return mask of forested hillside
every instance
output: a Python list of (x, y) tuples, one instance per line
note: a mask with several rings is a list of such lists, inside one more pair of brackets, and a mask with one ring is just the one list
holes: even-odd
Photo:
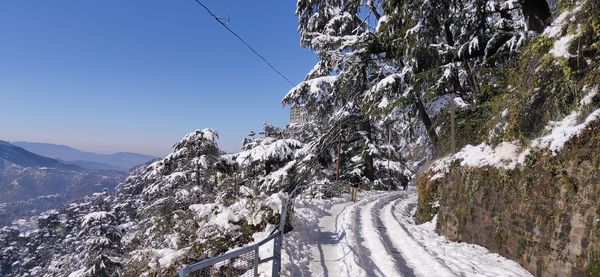
[(90, 170), (43, 156), (37, 155), (26, 150), (6, 142), (0, 140), (0, 192), (0, 226), (6, 226), (17, 220), (25, 221), (29, 217), (72, 200), (97, 192), (114, 189), (125, 177), (125, 173), (111, 170)]

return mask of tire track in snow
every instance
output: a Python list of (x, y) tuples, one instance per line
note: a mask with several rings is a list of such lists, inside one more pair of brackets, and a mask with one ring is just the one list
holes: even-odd
[[(306, 213), (304, 220), (309, 222), (301, 236), (313, 253), (309, 259), (310, 268), (299, 275), (307, 276), (426, 276), (532, 276), (516, 263), (491, 252), (483, 247), (462, 243), (451, 242), (435, 233), (435, 221), (416, 226), (413, 216), (417, 197), (414, 188), (408, 191), (392, 192), (361, 193), (362, 200), (356, 203), (348, 203), (346, 198), (338, 198), (335, 203), (316, 214)], [(297, 252), (294, 256), (299, 260), (305, 260), (306, 255)]]
[[(377, 227), (376, 217), (376, 208), (378, 204), (388, 199), (390, 196), (380, 195), (373, 201), (369, 201), (369, 203), (360, 210), (360, 227), (363, 240), (360, 244), (374, 253), (370, 257), (376, 267), (383, 276), (400, 276), (401, 274), (399, 269), (397, 268), (395, 260), (385, 243)], [(376, 257), (376, 260), (372, 260)]]
[[(407, 257), (415, 256), (413, 252), (407, 252), (404, 246), (398, 244), (398, 237), (401, 232), (396, 232), (388, 226), (390, 217), (383, 217), (382, 212), (385, 208), (398, 203), (407, 198), (407, 194), (402, 192), (394, 192), (390, 195), (389, 193), (380, 193), (368, 196), (351, 207), (352, 218), (346, 224), (352, 226), (354, 236), (348, 243), (348, 245), (356, 255), (357, 263), (361, 267), (371, 276), (455, 276), (444, 264), (439, 262), (432, 256), (428, 256), (429, 259), (421, 260), (422, 264), (426, 264), (426, 269), (414, 270), (415, 265), (409, 263)], [(399, 225), (408, 241), (416, 244), (424, 251), (423, 247), (419, 245), (401, 225), (392, 219), (393, 223)], [(390, 235), (390, 230), (394, 235)], [(401, 249), (405, 250), (403, 253)]]
[(365, 239), (362, 235), (363, 228), (364, 222), (362, 221), (361, 210), (357, 209), (360, 207), (366, 206), (375, 199), (382, 194), (376, 194), (376, 195), (368, 197), (360, 201), (352, 207), (352, 217), (351, 222), (347, 222), (352, 224), (352, 231), (354, 235), (354, 247), (350, 242), (349, 245), (354, 252), (357, 253), (358, 263), (369, 275), (386, 276), (375, 264), (373, 260), (371, 259), (372, 255), (371, 251), (368, 247), (364, 246)]
[(413, 274), (420, 276), (456, 276), (456, 274), (440, 259), (426, 251), (424, 247), (414, 239), (412, 235), (398, 219), (393, 213), (395, 207), (408, 199), (408, 195), (404, 193), (404, 197), (400, 197), (382, 207), (381, 220), (386, 224), (388, 236), (394, 234), (393, 239), (391, 239), (391, 243), (395, 249), (399, 252), (413, 270)]
[(355, 205), (347, 205), (335, 216), (335, 229), (340, 239), (338, 242), (338, 251), (342, 252), (344, 256), (336, 260), (342, 262), (344, 266), (339, 266), (336, 268), (332, 268), (332, 276), (339, 276), (339, 274), (345, 271), (348, 276), (368, 276), (366, 272), (359, 262), (356, 248), (352, 246), (354, 240), (352, 232), (345, 232), (351, 229), (347, 226), (349, 221), (347, 218), (352, 216), (351, 212)]
[(406, 197), (406, 194), (396, 192), (382, 200), (377, 202), (375, 209), (373, 211), (372, 215), (379, 230), (379, 234), (385, 247), (387, 252), (394, 258), (397, 268), (402, 276), (409, 277), (414, 277), (415, 273), (413, 269), (409, 266), (406, 260), (399, 251), (397, 247), (394, 246), (394, 239), (392, 235), (387, 224), (384, 220), (381, 212), (384, 206), (397, 202), (398, 200)]
[(329, 207), (329, 212), (318, 220), (317, 226), (308, 234), (311, 248), (307, 271), (291, 273), (290, 276), (313, 276), (318, 277), (341, 276), (369, 276), (358, 263), (356, 251), (352, 246), (354, 241), (352, 232), (348, 232), (345, 230), (351, 230), (348, 225), (349, 219), (352, 215), (351, 211), (354, 206), (353, 203), (344, 202)]

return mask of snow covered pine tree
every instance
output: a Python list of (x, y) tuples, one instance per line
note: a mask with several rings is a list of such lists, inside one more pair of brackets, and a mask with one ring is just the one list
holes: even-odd
[[(502, 1), (465, 0), (461, 1), (379, 1), (299, 0), (297, 6), (301, 44), (317, 52), (320, 60), (301, 83), (290, 91), (282, 101), (286, 104), (302, 106), (321, 127), (318, 137), (318, 156), (330, 156), (337, 145), (342, 145), (342, 158), (347, 157), (346, 164), (352, 168), (343, 172), (359, 170), (371, 180), (383, 177), (390, 170), (400, 173), (406, 169), (402, 162), (408, 155), (413, 161), (440, 154), (446, 149), (440, 149), (438, 127), (444, 124), (438, 113), (453, 100), (462, 109), (486, 96), (480, 93), (479, 82), (486, 78), (492, 78), (486, 68), (509, 58), (534, 32), (529, 30), (519, 1), (512, 0)], [(372, 24), (373, 16), (376, 24)]]

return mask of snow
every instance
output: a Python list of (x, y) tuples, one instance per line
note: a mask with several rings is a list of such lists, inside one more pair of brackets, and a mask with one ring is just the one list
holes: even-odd
[(460, 153), (457, 157), (462, 159), (461, 165), (465, 166), (478, 167), (489, 165), (504, 165), (510, 167), (514, 156), (518, 153), (519, 147), (512, 143), (506, 142), (502, 142), (494, 149), (484, 144), (475, 147), (468, 145), (465, 147), (465, 151)]
[(173, 172), (173, 173), (165, 177), (167, 183), (175, 183), (180, 179), (184, 179), (186, 178), (186, 174), (183, 172)]
[(288, 173), (293, 166), (296, 165), (296, 162), (297, 161), (293, 160), (289, 162), (284, 166), (266, 176), (264, 180), (264, 184), (268, 187), (271, 187), (275, 185), (279, 182), (284, 181), (285, 177), (287, 177)]
[(378, 107), (379, 109), (383, 109), (389, 106), (390, 103), (389, 102), (387, 98), (388, 97), (383, 97), (381, 101), (379, 102)]
[(177, 261), (177, 259), (184, 255), (191, 249), (188, 247), (178, 250), (171, 249), (167, 248), (159, 249), (152, 249), (153, 256), (152, 260), (149, 265), (152, 268), (158, 267), (163, 268), (168, 268)]
[(197, 130), (193, 132), (187, 134), (182, 140), (182, 142), (186, 142), (207, 140), (210, 142), (215, 142), (217, 141), (219, 136), (217, 131), (216, 131), (212, 129), (204, 128), (206, 129)]
[(304, 97), (306, 95), (314, 99), (321, 99), (327, 97), (331, 93), (330, 89), (333, 85), (337, 78), (336, 76), (325, 76), (307, 80), (302, 82), (293, 88), (288, 92), (284, 98), (284, 102), (290, 101), (293, 99)]
[(104, 219), (108, 217), (112, 213), (104, 211), (99, 211), (101, 212), (93, 212), (88, 214), (84, 216), (82, 222), (82, 226), (89, 225), (89, 223), (93, 222), (94, 221), (99, 221)]
[[(568, 141), (580, 134), (589, 124), (600, 117), (600, 109), (593, 110), (581, 123), (580, 120), (583, 112), (583, 108), (590, 105), (594, 96), (599, 92), (597, 87), (592, 88), (585, 86), (582, 91), (587, 94), (580, 101), (580, 106), (575, 110), (560, 121), (551, 121), (545, 128), (547, 133), (535, 139), (526, 147), (522, 147), (516, 142), (502, 142), (495, 147), (493, 147), (484, 142), (476, 146), (471, 145), (467, 145), (453, 155), (435, 161), (430, 167), (430, 172), (432, 172), (431, 180), (435, 180), (443, 177), (449, 170), (452, 163), (459, 161), (461, 166), (478, 167), (492, 166), (497, 168), (512, 169), (524, 163), (525, 157), (535, 149), (542, 149), (546, 148), (550, 150), (553, 156), (557, 155)], [(505, 109), (502, 113), (502, 117), (506, 117), (509, 111)]]
[[(418, 243), (417, 247), (422, 247), (429, 254), (442, 261), (444, 266), (454, 275), (469, 276), (533, 276), (516, 262), (505, 258), (482, 247), (477, 245), (450, 241), (444, 237), (439, 235), (435, 232), (436, 220), (437, 216), (430, 222), (420, 225), (416, 225), (412, 216), (416, 210), (417, 195), (413, 191), (407, 197), (396, 202), (396, 206), (388, 205), (392, 209), (393, 215), (397, 221), (403, 226), (414, 240)], [(421, 269), (429, 265), (423, 264)], [(441, 275), (433, 274), (437, 276)]]
[(14, 225), (23, 226), (27, 226), (31, 227), (31, 223), (30, 225), (29, 222), (25, 219), (15, 219), (17, 220), (12, 220), (14, 221), (10, 224)]
[(550, 133), (533, 141), (531, 146), (538, 148), (548, 148), (552, 151), (553, 155), (556, 155), (568, 141), (579, 134), (590, 123), (599, 117), (600, 117), (600, 109), (597, 109), (588, 116), (583, 123), (577, 124), (577, 120), (580, 115), (578, 112), (573, 112), (562, 120), (550, 122), (549, 126), (545, 128), (550, 129)]
[(375, 92), (381, 91), (392, 86), (399, 80), (403, 80), (404, 76), (401, 74), (396, 73), (388, 76), (380, 80), (371, 90)]
[(580, 1), (577, 0), (576, 7), (569, 11), (566, 11), (562, 13), (544, 30), (543, 35), (544, 35), (550, 38), (557, 38), (561, 35), (566, 24), (570, 21), (574, 21), (574, 14), (580, 11), (582, 6)]
[(405, 38), (406, 38), (411, 35), (418, 33), (423, 28), (423, 24), (421, 20), (415, 25), (415, 26), (406, 31)]
[[(445, 94), (447, 95), (443, 95), (436, 98), (430, 102), (426, 103), (426, 108), (428, 112), (431, 116), (436, 116), (443, 109), (449, 107), (450, 103), (451, 100), (450, 100), (453, 94)], [(454, 102), (457, 108), (465, 108), (469, 106), (469, 104), (464, 102), (463, 98), (458, 97), (454, 97)]]
[(80, 269), (69, 274), (68, 277), (82, 277), (86, 276), (85, 273), (85, 268), (81, 268), (83, 269)]
[(436, 98), (433, 101), (426, 103), (426, 108), (428, 112), (431, 116), (435, 116), (443, 109), (449, 106), (450, 102), (450, 95), (444, 95)]
[(571, 43), (571, 40), (576, 36), (574, 35), (570, 34), (562, 37), (556, 41), (553, 47), (550, 51), (553, 55), (554, 56), (560, 58), (569, 58), (573, 56), (573, 55), (569, 53), (568, 49)]
[(479, 49), (479, 41), (477, 37), (474, 37), (469, 43), (469, 54), (471, 54)]
[(240, 221), (241, 219), (240, 215), (234, 212), (231, 208), (227, 207), (222, 207), (221, 211), (210, 219), (210, 223), (219, 226), (224, 229), (230, 229), (234, 227), (235, 225), (231, 223), (236, 223)]
[(247, 166), (256, 161), (279, 160), (284, 160), (294, 155), (297, 150), (303, 147), (302, 143), (293, 139), (281, 139), (277, 140), (273, 139), (264, 139), (261, 144), (249, 150), (243, 151), (238, 154), (235, 160), (240, 166)]
[(565, 21), (567, 17), (570, 13), (569, 11), (564, 11), (566, 12), (561, 13), (552, 23), (550, 26), (546, 27), (546, 28), (543, 33), (546, 36), (552, 38), (557, 38), (562, 32), (563, 26), (564, 28)]
[(581, 133), (590, 123), (600, 117), (600, 109), (597, 109), (588, 115), (583, 122), (578, 124), (578, 119), (580, 115), (580, 111), (575, 111), (560, 121), (551, 121), (546, 128), (549, 133), (532, 141), (529, 147), (523, 149), (514, 142), (503, 142), (494, 148), (484, 143), (476, 146), (468, 145), (453, 155), (436, 161), (432, 165), (430, 169), (434, 174), (430, 179), (435, 180), (444, 176), (449, 170), (450, 165), (455, 161), (460, 161), (461, 166), (477, 167), (492, 166), (497, 168), (512, 169), (519, 165), (523, 164), (526, 156), (530, 153), (532, 149), (540, 149), (547, 148), (551, 150), (553, 156), (557, 155), (566, 143), (574, 137)]
[(204, 155), (200, 156), (202, 157), (196, 157), (191, 160), (192, 165), (199, 166), (204, 168), (208, 167), (209, 164), (206, 156)]
[(195, 212), (197, 217), (199, 218), (203, 218), (211, 214), (213, 210), (217, 205), (213, 203), (209, 203), (211, 204), (197, 204), (191, 205), (190, 204), (189, 209)]
[(385, 276), (396, 276), (400, 275), (399, 271), (396, 268), (394, 259), (386, 249), (383, 240), (380, 239), (380, 235), (377, 229), (383, 227), (375, 225), (371, 216), (377, 202), (373, 201), (370, 201), (365, 208), (360, 210), (360, 222), (362, 233), (364, 239), (362, 245), (368, 249), (373, 253), (377, 253), (377, 259), (379, 262), (375, 264), (376, 270)]
[(588, 124), (597, 119), (600, 115), (600, 108), (590, 113), (582, 123), (577, 123), (582, 114), (582, 108), (590, 104), (591, 104), (593, 97), (598, 93), (598, 88), (596, 87), (591, 88), (586, 86), (581, 90), (586, 94), (580, 101), (580, 107), (564, 118), (559, 121), (551, 121), (545, 128), (550, 132), (546, 135), (536, 139), (532, 143), (532, 147), (537, 148), (549, 148), (555, 156), (569, 140), (581, 133), (581, 132)]
[(396, 161), (384, 159), (375, 159), (374, 163), (377, 168), (381, 170), (384, 170), (394, 172), (405, 172), (407, 171), (405, 163), (400, 161)]
[(206, 220), (207, 216), (209, 221), (205, 224), (215, 226), (222, 230), (232, 230), (240, 227), (236, 224), (245, 218), (249, 224), (256, 225), (262, 221), (262, 212), (254, 213), (248, 209), (249, 200), (246, 198), (241, 198), (239, 201), (227, 206), (220, 204), (213, 203), (205, 204), (198, 204), (190, 205), (189, 209), (195, 212), (196, 218), (200, 221)]
[(337, 197), (329, 200), (303, 199), (296, 200), (295, 211), (293, 218), (294, 230), (286, 235), (282, 258), (283, 262), (282, 276), (367, 276), (367, 272), (358, 265), (356, 257), (352, 254), (354, 250), (349, 243), (356, 241), (352, 228), (352, 213), (347, 212), (352, 206), (352, 202), (348, 202), (346, 198)]
[(524, 158), (525, 154), (520, 152), (520, 148), (516, 142), (502, 142), (497, 147), (493, 148), (485, 143), (476, 146), (468, 145), (453, 155), (436, 161), (431, 165), (431, 171), (435, 174), (429, 179), (435, 180), (444, 176), (449, 170), (450, 165), (456, 161), (460, 161), (460, 166), (478, 167), (491, 166), (499, 168), (512, 169), (516, 167)]
[(554, 57), (561, 58), (569, 58), (574, 56), (568, 51), (572, 40), (576, 37), (580, 36), (581, 32), (581, 26), (577, 26), (577, 29), (574, 34), (567, 34), (561, 37), (565, 28), (569, 22), (573, 22), (575, 19), (575, 14), (581, 10), (581, 2), (577, 2), (576, 7), (569, 11), (566, 11), (562, 13), (553, 21), (551, 25), (546, 28), (543, 33), (546, 37), (551, 38), (556, 38), (557, 40), (554, 44), (550, 52)]
[(242, 185), (239, 187), (239, 191), (241, 195), (248, 197), (255, 197), (256, 195), (256, 193), (250, 188), (244, 185)]
[(383, 209), (383, 216), (387, 222), (392, 223), (386, 226), (389, 232), (395, 234), (395, 239), (391, 241), (396, 249), (401, 249), (402, 253), (407, 259), (407, 263), (412, 267), (417, 269), (416, 274), (423, 276), (453, 276), (452, 272), (443, 264), (436, 262), (428, 264), (429, 261), (435, 260), (435, 256), (427, 252), (408, 232), (402, 225), (395, 221), (394, 214), (398, 213), (392, 209), (395, 205), (394, 201), (385, 205)]
[(502, 257), (480, 246), (470, 244), (453, 242), (435, 233), (435, 221), (421, 225), (415, 225), (413, 216), (417, 198), (415, 189), (408, 191), (387, 193), (375, 192), (360, 193), (358, 203), (348, 202), (348, 195), (327, 200), (317, 199), (301, 199), (295, 206), (294, 230), (286, 235), (286, 242), (284, 249), (283, 275), (296, 276), (532, 276), (515, 262)]
[(377, 24), (376, 28), (376, 32), (379, 32), (382, 25), (389, 19), (387, 15), (384, 15), (380, 17)]
[[(267, 224), (264, 231), (255, 233), (252, 236), (254, 240), (253, 244), (260, 242), (269, 236), (278, 226), (271, 224)], [(274, 241), (272, 240), (264, 244), (259, 247), (259, 258), (264, 259), (269, 258), (273, 256)], [(259, 276), (271, 276), (272, 266), (272, 262), (267, 262), (259, 264)]]
[(589, 88), (587, 85), (583, 88), (584, 93), (585, 92), (587, 91), (587, 93), (580, 101), (580, 105), (583, 106), (588, 105), (592, 103), (592, 99), (597, 95), (598, 91), (598, 87)]
[(465, 103), (463, 99), (459, 97), (455, 97), (454, 100), (455, 104), (460, 108), (465, 108), (469, 106), (471, 104)]
[(274, 194), (267, 198), (267, 206), (271, 208), (274, 214), (277, 214), (281, 212), (283, 205), (285, 202), (287, 198), (286, 194), (282, 192), (280, 192)]

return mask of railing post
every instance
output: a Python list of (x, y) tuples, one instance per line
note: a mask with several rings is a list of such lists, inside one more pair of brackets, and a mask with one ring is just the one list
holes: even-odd
[(254, 253), (255, 257), (254, 258), (254, 276), (257, 277), (258, 277), (258, 268), (260, 259), (259, 254), (259, 247), (256, 247)]
[(274, 277), (278, 277), (280, 276), (281, 266), (281, 258), (282, 238), (283, 232), (279, 229), (278, 234), (274, 239), (273, 258), (272, 276)]

